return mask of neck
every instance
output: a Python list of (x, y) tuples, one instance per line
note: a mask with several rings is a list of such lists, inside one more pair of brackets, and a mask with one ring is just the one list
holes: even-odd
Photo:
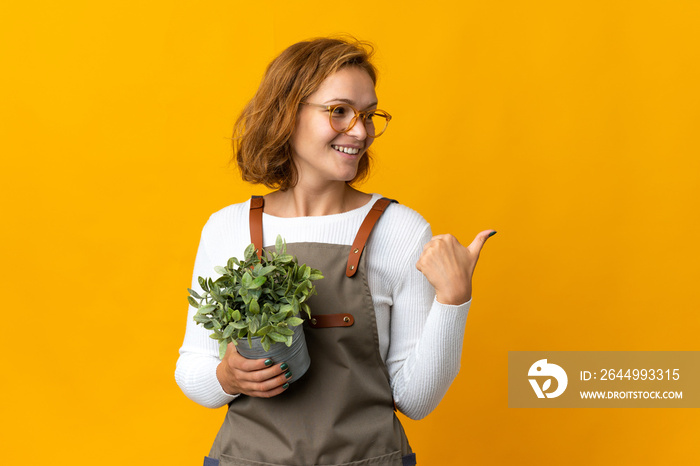
[(343, 182), (339, 183), (327, 184), (322, 187), (317, 187), (298, 185), (283, 192), (277, 191), (265, 196), (265, 212), (271, 215), (282, 217), (320, 216), (337, 214), (349, 211), (360, 207), (368, 202), (371, 196), (356, 190)]

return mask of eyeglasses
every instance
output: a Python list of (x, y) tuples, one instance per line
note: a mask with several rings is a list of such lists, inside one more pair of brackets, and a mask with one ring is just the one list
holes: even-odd
[(366, 130), (368, 137), (375, 138), (380, 136), (385, 132), (389, 122), (392, 118), (390, 114), (382, 110), (359, 111), (349, 104), (343, 104), (327, 105), (304, 102), (300, 102), (300, 104), (315, 106), (329, 111), (329, 120), (331, 128), (338, 133), (347, 133), (354, 127), (359, 117), (361, 118)]

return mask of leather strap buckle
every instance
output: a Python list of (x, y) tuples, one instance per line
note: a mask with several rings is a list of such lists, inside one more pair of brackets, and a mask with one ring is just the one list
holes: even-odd
[(342, 314), (312, 315), (308, 322), (310, 327), (315, 328), (349, 327), (354, 324), (354, 317), (350, 314), (344, 313)]

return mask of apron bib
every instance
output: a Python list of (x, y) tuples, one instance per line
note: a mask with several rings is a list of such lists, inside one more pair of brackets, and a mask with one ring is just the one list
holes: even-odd
[[(361, 252), (374, 224), (391, 200), (383, 199), (377, 201), (363, 223), (352, 246), (317, 243), (287, 243), (287, 253), (296, 256), (300, 264), (307, 264), (322, 271), (325, 278), (314, 283), (318, 293), (308, 300), (313, 317), (303, 325), (311, 361), (311, 366), (304, 376), (279, 395), (268, 399), (240, 396), (231, 402), (224, 422), (205, 461), (205, 466), (411, 466), (417, 464), (402, 427), (395, 414), (388, 371), (381, 358), (374, 309)], [(257, 248), (262, 242), (262, 198), (251, 199), (251, 236)]]

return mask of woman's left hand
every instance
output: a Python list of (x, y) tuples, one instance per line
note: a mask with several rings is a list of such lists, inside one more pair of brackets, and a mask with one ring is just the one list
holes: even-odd
[(436, 293), (436, 298), (440, 303), (450, 305), (459, 305), (465, 303), (471, 299), (472, 289), (472, 277), (482, 248), (488, 238), (497, 232), (493, 230), (486, 230), (479, 233), (469, 246), (465, 247), (452, 235), (448, 234), (435, 236), (425, 245), (422, 253), (416, 265), (417, 269), (423, 273), (426, 278), (434, 288)]

